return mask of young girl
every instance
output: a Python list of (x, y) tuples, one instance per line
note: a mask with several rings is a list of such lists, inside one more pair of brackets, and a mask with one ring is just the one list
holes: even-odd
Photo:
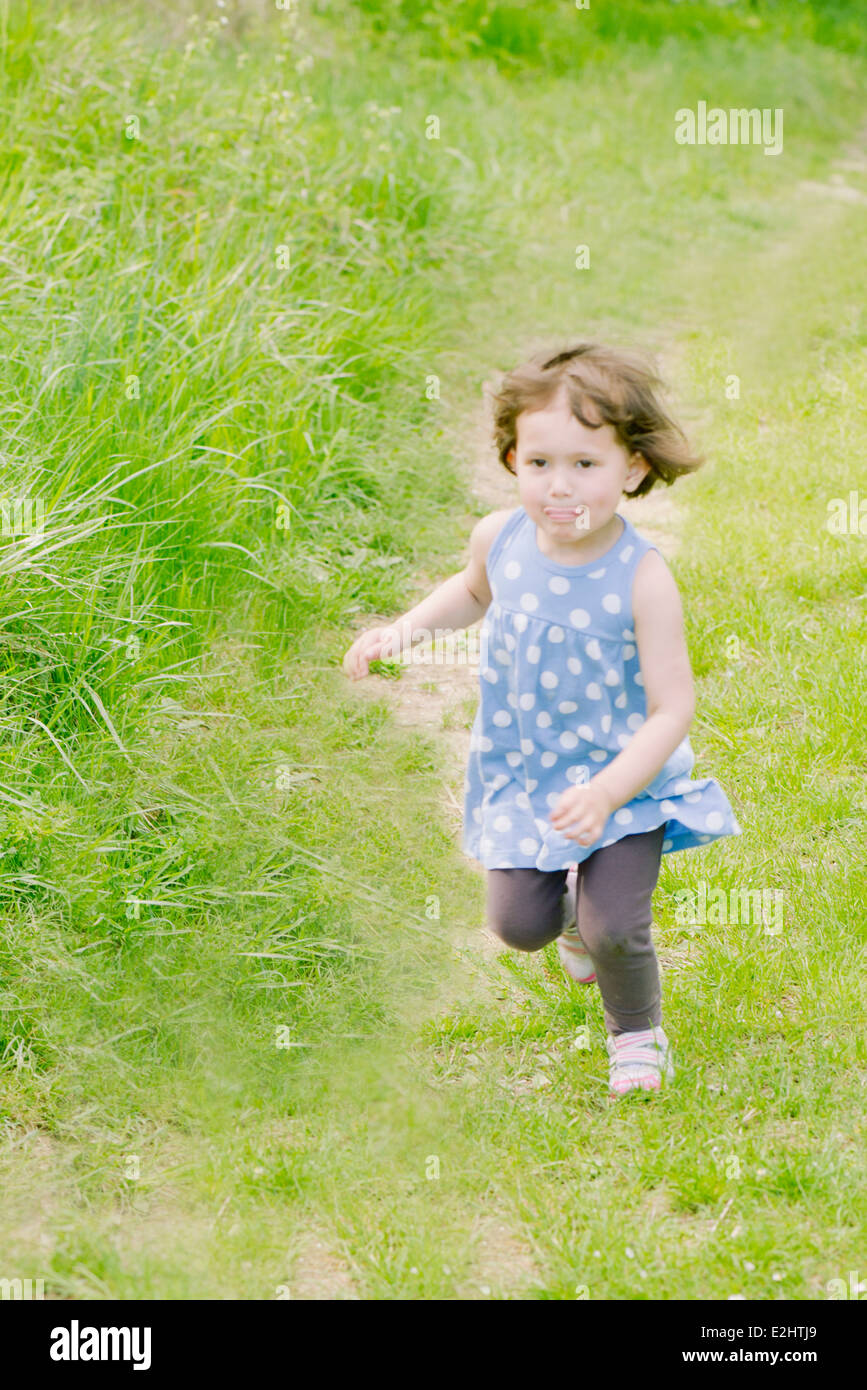
[(651, 936), (651, 900), (663, 855), (742, 833), (724, 792), (712, 778), (691, 779), (694, 756), (687, 736), (696, 708), (679, 592), (662, 554), (615, 510), (622, 495), (639, 496), (701, 466), (656, 396), (660, 378), (640, 358), (586, 341), (552, 356), (544, 352), (506, 375), (495, 398), (495, 441), (501, 463), (516, 477), (520, 506), (487, 514), (472, 530), (469, 564), (395, 623), (360, 635), (344, 657), (344, 669), (354, 680), (368, 673), (370, 661), (410, 648), (416, 633), (465, 628), (483, 616), (480, 702), (471, 734), (465, 793), (463, 849), (487, 868), (489, 926), (510, 947), (533, 952), (556, 940), (560, 960), (571, 979), (600, 985), (610, 1061), (609, 1095), (658, 1088), (674, 1071), (669, 1042), (661, 1024), (659, 968)]

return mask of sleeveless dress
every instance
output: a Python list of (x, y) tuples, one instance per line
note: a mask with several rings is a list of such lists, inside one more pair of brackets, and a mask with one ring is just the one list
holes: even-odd
[(593, 845), (566, 838), (549, 823), (550, 812), (570, 785), (589, 781), (619, 754), (646, 719), (646, 700), (633, 627), (631, 592), (635, 569), (647, 549), (657, 549), (624, 518), (620, 537), (602, 557), (580, 566), (556, 564), (539, 550), (535, 524), (521, 506), (505, 522), (490, 548), (486, 565), (492, 597), (481, 628), (480, 700), (472, 729), (464, 789), (463, 851), (487, 868), (534, 868), (551, 871), (569, 867), (625, 836), (665, 826), (662, 853), (671, 853), (742, 832), (724, 792), (713, 778), (690, 779), (695, 759), (686, 737), (643, 791), (613, 813)]

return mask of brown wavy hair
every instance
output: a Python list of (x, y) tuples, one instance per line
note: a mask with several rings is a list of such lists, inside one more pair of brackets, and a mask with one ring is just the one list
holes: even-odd
[[(631, 497), (645, 495), (660, 480), (670, 487), (679, 476), (693, 472), (704, 464), (704, 457), (693, 453), (680, 427), (668, 416), (657, 395), (665, 385), (651, 362), (635, 352), (612, 348), (586, 340), (551, 354), (550, 349), (537, 352), (524, 363), (506, 374), (497, 391), (492, 393), (495, 443), (500, 461), (511, 474), (515, 473), (506, 456), (517, 444), (516, 418), (524, 411), (544, 408), (564, 384), (574, 416), (591, 430), (610, 423), (621, 445), (630, 455), (638, 451), (650, 466), (637, 488), (624, 494)], [(594, 421), (586, 418), (586, 401), (592, 402), (600, 418)]]

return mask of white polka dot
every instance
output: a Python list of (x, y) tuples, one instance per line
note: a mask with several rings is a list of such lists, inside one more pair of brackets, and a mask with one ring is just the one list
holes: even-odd
[(589, 725), (582, 724), (577, 731), (580, 738), (587, 742), (592, 741), (593, 737), (593, 732)]
[(576, 733), (566, 730), (560, 736), (560, 743), (564, 748), (571, 749), (575, 748), (579, 741)]
[(708, 830), (718, 830), (724, 825), (724, 819), (721, 813), (717, 812), (712, 812), (707, 815), (705, 823)]
[(685, 795), (684, 800), (693, 804), (701, 800), (702, 793), (699, 790)]
[(523, 693), (519, 699), (519, 704), (522, 710), (527, 710), (532, 709), (535, 704), (535, 695), (532, 693)]
[(555, 625), (550, 628), (548, 634), (549, 640), (553, 643), (559, 643), (563, 641), (565, 636), (563, 628)]
[(488, 836), (482, 836), (480, 843), (480, 847), (483, 853), (490, 853), (493, 848), (493, 842)]
[(507, 702), (512, 709), (517, 708), (517, 698), (514, 693), (510, 691), (507, 694)]
[(493, 822), (494, 829), (500, 832), (504, 832), (509, 831), (512, 827), (511, 819), (506, 815), (498, 815)]
[(709, 841), (711, 837), (707, 835), (700, 835), (698, 838), (701, 843), (705, 843)]
[(527, 661), (533, 664), (537, 664), (540, 660), (541, 656), (541, 650), (537, 645), (533, 645), (527, 648), (526, 657)]
[(593, 579), (598, 579), (605, 576), (606, 570), (604, 567), (588, 574), (588, 578)]
[(512, 768), (520, 766), (522, 760), (519, 752), (511, 751), (506, 754), (506, 761)]
[(582, 662), (577, 658), (571, 657), (567, 659), (567, 665), (568, 669), (571, 674), (580, 674), (582, 670)]
[(551, 809), (557, 804), (560, 799), (561, 793), (556, 792), (552, 792), (546, 795), (546, 803)]
[(527, 792), (532, 793), (538, 786), (538, 780), (528, 780), (526, 783), (526, 788)]
[(609, 686), (613, 686), (620, 683), (620, 677), (617, 671), (613, 668), (609, 668), (605, 675), (605, 684)]
[(676, 814), (676, 807), (670, 800), (666, 799), (660, 802), (660, 810), (667, 816)]
[(633, 814), (629, 809), (624, 807), (616, 811), (614, 817), (615, 821), (619, 824), (630, 824), (633, 820)]
[(491, 739), (486, 736), (480, 736), (478, 743), (479, 749), (484, 752), (490, 752), (493, 748), (493, 743)]
[(634, 641), (635, 635), (634, 630), (628, 628), (622, 629), (622, 637), (627, 641)]
[(682, 794), (691, 791), (693, 786), (692, 782), (687, 779), (682, 779), (675, 784), (675, 791)]
[(631, 644), (627, 644), (624, 648), (622, 653), (624, 660), (629, 660), (635, 656), (636, 652), (636, 647)]
[(522, 573), (520, 564), (516, 561), (511, 561), (504, 566), (504, 574), (509, 580), (519, 578)]
[(542, 859), (546, 858), (549, 854), (549, 848), (547, 844), (543, 844), (539, 857)]
[(536, 595), (528, 592), (521, 595), (520, 602), (522, 608), (529, 612), (535, 611), (538, 607), (539, 601)]
[(551, 592), (558, 595), (564, 595), (568, 593), (570, 589), (570, 583), (566, 578), (558, 576), (550, 578), (548, 585)]
[(664, 839), (662, 846), (662, 850), (667, 851), (671, 850), (673, 843), (672, 839)]
[(565, 714), (570, 714), (575, 712), (578, 707), (576, 703), (572, 701), (563, 701), (558, 706), (558, 712)]
[(551, 726), (552, 720), (551, 716), (548, 712), (543, 710), (537, 715), (536, 722), (537, 726), (540, 727), (546, 728)]
[(601, 717), (600, 724), (602, 732), (606, 733), (610, 731), (612, 720), (611, 714), (606, 714)]
[(524, 854), (532, 854), (538, 852), (538, 843), (536, 840), (529, 837), (525, 837), (520, 842), (519, 847)]
[(640, 671), (634, 675), (634, 679), (635, 683), (639, 684), (640, 686), (644, 686), (644, 680), (643, 676)]
[(592, 659), (597, 660), (601, 660), (601, 651), (598, 640), (594, 638), (590, 638), (585, 645), (586, 654)]
[(499, 727), (506, 727), (512, 723), (512, 715), (506, 710), (497, 710), (493, 716), (493, 723)]
[(535, 822), (538, 831), (543, 837), (545, 834), (547, 829), (547, 825), (545, 821), (536, 817)]
[(624, 708), (627, 703), (627, 696), (625, 692), (623, 692), (615, 698), (614, 703), (617, 708)]
[(513, 618), (514, 627), (519, 633), (523, 633), (526, 629), (528, 624), (528, 616), (524, 613), (516, 613)]
[(601, 698), (601, 688), (597, 683), (593, 682), (586, 687), (586, 694), (589, 699), (596, 700)]
[(516, 638), (510, 633), (504, 633), (504, 643), (506, 647), (510, 652), (514, 650), (516, 646)]
[(602, 607), (609, 613), (615, 614), (621, 612), (621, 601), (619, 596), (615, 593), (610, 593), (603, 596), (602, 601)]
[(627, 727), (633, 730), (637, 730), (645, 722), (644, 718), (645, 717), (638, 713), (633, 713), (628, 716), (626, 721)]
[(621, 734), (617, 736), (617, 742), (620, 748), (624, 748), (628, 746), (630, 742), (630, 735)]
[(604, 761), (607, 755), (604, 750), (594, 750), (590, 752), (590, 758), (595, 761)]
[(510, 860), (503, 860), (497, 867), (504, 868), (510, 868), (514, 867)]
[(541, 756), (540, 761), (542, 766), (548, 768), (553, 766), (557, 760), (557, 754), (551, 751), (546, 751)]
[(572, 610), (569, 616), (571, 624), (578, 628), (585, 628), (590, 622), (590, 616), (588, 612), (580, 607)]
[(553, 689), (559, 684), (559, 680), (555, 673), (549, 670), (541, 672), (540, 681), (541, 685), (547, 689)]
[(631, 558), (634, 549), (633, 545), (628, 544), (619, 555), (620, 560), (625, 563)]
[(602, 842), (602, 847), (606, 847), (615, 843), (615, 841), (612, 837)]
[(498, 682), (498, 674), (491, 668), (485, 668), (482, 672), (482, 677), (492, 684)]
[(502, 665), (511, 665), (511, 658), (508, 652), (505, 648), (499, 648), (495, 650), (494, 656), (497, 662)]
[(520, 745), (521, 752), (526, 756), (532, 755), (535, 751), (535, 745), (529, 739), (522, 739)]
[(529, 797), (526, 792), (520, 791), (515, 796), (515, 803), (520, 809), (529, 811), (531, 808)]
[(589, 770), (586, 765), (573, 765), (568, 768), (566, 772), (567, 779), (573, 783), (580, 784), (586, 782), (589, 778)]

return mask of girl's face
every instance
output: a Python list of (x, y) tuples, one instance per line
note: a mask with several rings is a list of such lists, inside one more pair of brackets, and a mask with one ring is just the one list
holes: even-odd
[[(595, 430), (582, 425), (572, 413), (564, 386), (544, 409), (522, 412), (516, 422), (517, 448), (506, 455), (516, 472), (520, 501), (532, 520), (554, 540), (563, 545), (602, 529), (614, 515), (625, 489), (632, 490), (649, 471), (649, 466), (639, 454), (628, 455), (609, 423)], [(597, 418), (590, 401), (581, 410), (590, 420)]]

